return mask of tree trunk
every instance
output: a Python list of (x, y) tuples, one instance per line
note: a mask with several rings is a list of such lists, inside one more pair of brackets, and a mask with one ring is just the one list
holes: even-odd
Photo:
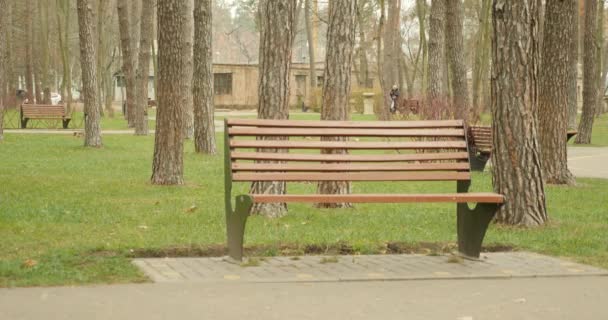
[(34, 40), (33, 39), (33, 20), (32, 16), (33, 8), (32, 0), (26, 0), (25, 25), (25, 72), (26, 92), (27, 90), (26, 97), (29, 103), (34, 103), (34, 87), (33, 72), (34, 74), (33, 65), (33, 48), (32, 48)]
[[(419, 35), (420, 46), (422, 47), (422, 75), (420, 83), (420, 94), (423, 98), (427, 96), (428, 70), (428, 43), (426, 35), (426, 19), (427, 5), (425, 0), (416, 0), (416, 10), (420, 28)], [(417, 58), (413, 73), (412, 79), (409, 81), (414, 85), (416, 71), (418, 67), (418, 58)], [(412, 98), (413, 92), (413, 88), (408, 90), (408, 94), (410, 98)], [(405, 63), (405, 60), (402, 61)]]
[(485, 109), (483, 104), (487, 101), (482, 101), (484, 87), (483, 84), (487, 82), (486, 71), (489, 59), (490, 22), (491, 6), (491, 0), (482, 0), (482, 3), (476, 40), (473, 65), (472, 80), (472, 111), (469, 115), (469, 119), (471, 123), (475, 123), (479, 121), (481, 114)]
[[(0, 43), (3, 46), (0, 50), (0, 142), (4, 141), (3, 140), (3, 133), (4, 111), (5, 107), (4, 103), (6, 99), (4, 95), (5, 88), (7, 85), (7, 79), (8, 53), (4, 46), (7, 42), (8, 35), (10, 34), (9, 30), (9, 24), (8, 24), (10, 17), (8, 14), (11, 12), (8, 10), (2, 10), (0, 13)], [(6, 8), (10, 5), (8, 0), (0, 0), (0, 8)]]
[[(387, 118), (382, 120), (388, 120), (388, 113), (391, 103), (390, 91), (393, 85), (399, 85), (399, 63), (401, 47), (400, 21), (401, 7), (401, 0), (388, 0), (388, 4), (387, 27), (384, 33), (383, 69), (382, 70), (383, 84), (382, 88), (384, 99), (383, 113)], [(403, 91), (401, 87), (399, 91)]]
[(497, 214), (496, 219), (500, 222), (513, 225), (536, 226), (544, 224), (547, 219), (544, 188), (539, 147), (537, 136), (537, 83), (539, 52), (538, 43), (539, 11), (536, 0), (493, 0), (493, 32), (492, 55), (493, 60), (492, 89), (493, 135), (493, 170), (494, 188), (496, 192), (504, 195), (506, 201)]
[(216, 154), (217, 150), (216, 145), (214, 119), (214, 101), (212, 60), (213, 56), (212, 51), (212, 0), (196, 1), (194, 9), (194, 55), (193, 60), (194, 64), (193, 83), (194, 113), (194, 139), (195, 151), (198, 153), (211, 154)]
[[(326, 52), (323, 91), (323, 108), (321, 116), (321, 120), (349, 120), (349, 103), (351, 87), (351, 72), (355, 40), (357, 0), (336, 0), (330, 3), (327, 37), (328, 46)], [(350, 194), (350, 183), (343, 181), (318, 182), (318, 194)], [(329, 208), (338, 208), (351, 207), (351, 203), (319, 203), (318, 207)], [(321, 150), (325, 154), (344, 154), (348, 151), (344, 149), (335, 149), (331, 150)], [(346, 137), (322, 137), (322, 141), (346, 141)]]
[[(296, 31), (296, 2), (292, 0), (261, 0), (259, 6), (260, 46), (259, 53), (258, 112), (258, 119), (287, 119), (289, 110), (290, 75), (292, 46)], [(258, 213), (270, 217), (278, 217), (286, 214), (286, 203), (272, 203), (270, 204), (253, 204), (252, 213)], [(285, 182), (253, 182), (250, 193), (285, 194), (286, 187)], [(286, 139), (283, 137), (264, 137), (264, 139)], [(263, 152), (272, 152), (283, 151), (272, 149), (268, 150), (264, 149)]]
[(186, 23), (184, 31), (184, 36), (186, 40), (186, 48), (184, 52), (184, 58), (186, 67), (184, 95), (182, 99), (184, 114), (184, 138), (191, 139), (194, 134), (194, 116), (193, 103), (192, 86), (193, 64), (193, 0), (188, 0), (183, 8), (186, 19)]
[(57, 14), (58, 36), (61, 60), (62, 62), (62, 82), (61, 84), (62, 98), (66, 106), (66, 113), (71, 114), (72, 91), (71, 82), (72, 81), (71, 74), (69, 48), (69, 37), (70, 15), (69, 0), (57, 0)]
[(357, 52), (359, 63), (359, 86), (363, 88), (369, 88), (373, 87), (373, 84), (370, 84), (369, 69), (369, 64), (367, 55), (369, 46), (366, 37), (366, 26), (364, 17), (362, 12), (367, 2), (366, 0), (359, 0), (358, 4), (357, 15), (356, 13), (357, 21), (357, 25), (359, 33), (359, 47)]
[(183, 117), (184, 113), (182, 105), (184, 92), (184, 84), (186, 77), (184, 54), (187, 41), (185, 35), (186, 19), (184, 7), (189, 0), (158, 0), (157, 7), (158, 27), (158, 74), (159, 78), (158, 85), (158, 101), (153, 166), (152, 183), (160, 185), (174, 185), (183, 184)]
[(309, 55), (309, 69), (310, 85), (311, 89), (309, 92), (310, 101), (309, 99), (309, 107), (314, 108), (316, 104), (316, 99), (314, 91), (317, 86), (316, 65), (315, 63), (316, 59), (315, 52), (316, 44), (314, 41), (315, 38), (313, 34), (312, 7), (311, 0), (305, 0), (305, 24), (306, 28), (308, 45)]
[(568, 109), (568, 81), (574, 78), (568, 73), (572, 71), (569, 67), (570, 51), (570, 40), (568, 30), (575, 21), (574, 17), (577, 13), (577, 5), (575, 0), (567, 1), (548, 1), (546, 7), (543, 34), (542, 66), (540, 70), (539, 97), (539, 141), (541, 148), (542, 165), (545, 182), (552, 184), (574, 184), (574, 179), (567, 166), (567, 148), (564, 136), (567, 131)]
[(107, 82), (112, 80), (112, 75), (108, 75), (109, 71), (105, 69), (111, 58), (111, 51), (109, 42), (109, 36), (112, 33), (108, 30), (108, 25), (111, 25), (112, 19), (112, 11), (111, 2), (106, 0), (98, 0), (97, 13), (97, 36), (98, 40), (97, 55), (97, 62), (98, 84), (101, 104), (106, 107), (101, 109), (102, 118), (107, 111), (108, 116), (112, 117), (113, 110), (110, 105), (105, 104), (111, 92), (108, 88)]
[(120, 47), (122, 52), (123, 74), (126, 85), (126, 109), (125, 116), (128, 122), (128, 127), (134, 127), (136, 97), (135, 82), (135, 72), (133, 64), (133, 51), (132, 34), (130, 19), (129, 4), (129, 0), (117, 0), (117, 8), (119, 21)]
[(153, 37), (153, 24), (155, 1), (151, 0), (144, 0), (142, 8), (140, 24), (141, 29), (140, 38), (138, 66), (136, 79), (137, 85), (137, 94), (138, 100), (136, 105), (135, 128), (135, 135), (148, 135), (148, 88), (149, 80), (150, 58), (150, 50)]
[(464, 120), (468, 123), (468, 115), (470, 106), (469, 95), (467, 80), (467, 71), (465, 63), (463, 31), (463, 9), (461, 0), (448, 0), (446, 8), (446, 47), (450, 70), (450, 74), (453, 97), (453, 108), (455, 118)]
[[(385, 15), (385, 0), (378, 0), (380, 9), (380, 16), (378, 22), (378, 27), (376, 37), (376, 46), (377, 52), (376, 56), (377, 64), (377, 74), (379, 81), (381, 89), (382, 91), (386, 86), (384, 78), (381, 74), (384, 70), (383, 45), (383, 41), (385, 30), (384, 31)], [(378, 118), (384, 121), (389, 120), (390, 116), (388, 108), (384, 105), (379, 107)], [(383, 93), (383, 102), (385, 98), (385, 93)]]
[(437, 111), (443, 109), (447, 101), (446, 97), (447, 88), (444, 86), (445, 46), (444, 42), (445, 38), (444, 32), (445, 28), (445, 0), (432, 0), (430, 15), (428, 50), (429, 54), (428, 63), (428, 71), (429, 75), (428, 82), (428, 94), (427, 103), (423, 112), (423, 116), (428, 119), (434, 119), (439, 118)]
[(607, 51), (604, 45), (604, 26), (605, 4), (603, 0), (600, 0), (598, 6), (599, 4), (598, 13), (598, 34), (597, 38), (598, 58), (598, 78), (597, 103), (595, 113), (596, 117), (601, 115), (604, 111), (605, 108), (604, 97), (606, 85), (606, 72), (603, 71), (606, 70), (607, 61), (605, 59), (608, 54), (608, 49)]
[(579, 32), (579, 9), (577, 5), (577, 10), (575, 15), (573, 24), (567, 27), (569, 46), (569, 70), (568, 74), (571, 78), (568, 79), (568, 129), (575, 129), (577, 124), (578, 102), (578, 72), (579, 50), (579, 43), (580, 39)]
[(597, 0), (585, 1), (584, 40), (583, 65), (583, 110), (577, 136), (575, 142), (577, 144), (591, 144), (592, 129), (595, 116), (595, 112), (597, 105), (597, 86), (598, 82), (597, 55), (597, 4)]
[(102, 145), (100, 122), (100, 104), (98, 92), (97, 79), (94, 39), (94, 32), (93, 28), (94, 24), (93, 11), (91, 0), (77, 0), (79, 31), (80, 55), (82, 74), (84, 101), (85, 137), (84, 145), (90, 147), (101, 147)]

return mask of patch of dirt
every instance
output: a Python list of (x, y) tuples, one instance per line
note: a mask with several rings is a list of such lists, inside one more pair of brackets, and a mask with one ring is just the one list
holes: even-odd
[[(355, 255), (361, 253), (350, 244), (342, 242), (331, 244), (310, 244), (300, 245), (296, 244), (262, 245), (245, 246), (244, 251), (245, 256), (288, 256), (311, 255), (330, 255), (334, 256), (345, 255)], [(134, 258), (186, 257), (221, 257), (227, 255), (227, 248), (222, 244), (213, 244), (215, 245), (187, 246), (174, 246), (163, 248), (142, 248), (129, 250), (127, 256)], [(383, 246), (379, 246), (374, 250), (365, 254), (422, 254), (433, 255), (450, 253), (457, 250), (457, 243), (445, 243), (423, 242), (415, 243), (393, 242), (388, 242)], [(508, 252), (516, 250), (513, 246), (498, 244), (492, 244), (482, 248), (482, 252)], [(117, 253), (110, 251), (95, 251), (91, 254), (99, 256), (115, 256)]]

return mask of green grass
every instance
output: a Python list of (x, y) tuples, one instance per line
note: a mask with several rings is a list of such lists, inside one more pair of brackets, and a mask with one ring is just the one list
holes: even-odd
[[(107, 115), (101, 118), (101, 126), (103, 130), (133, 130), (128, 125), (121, 112), (116, 112), (112, 118)], [(57, 129), (63, 128), (60, 120), (32, 120), (28, 122), (27, 128), (46, 129), (46, 128)], [(4, 118), (4, 127), (7, 129), (18, 129), (20, 124), (19, 119), (19, 112), (16, 110), (6, 110)], [(72, 119), (69, 125), (69, 129), (82, 129), (84, 125), (83, 119), (84, 115), (83, 112), (72, 112)], [(156, 113), (154, 109), (150, 109), (148, 115), (150, 118), (155, 119)], [(155, 129), (155, 120), (148, 120), (149, 129)]]
[[(225, 238), (223, 196), (222, 139), (218, 137), (220, 152), (218, 156), (202, 156), (194, 154), (191, 141), (185, 144), (185, 185), (176, 187), (151, 186), (149, 182), (154, 137), (104, 136), (104, 147), (100, 149), (83, 149), (81, 138), (59, 135), (21, 135), (8, 133), (0, 146), (0, 236), (0, 286), (37, 286), (102, 283), (138, 282), (147, 280), (129, 261), (134, 256), (221, 254)], [(455, 247), (455, 205), (433, 204), (362, 204), (348, 210), (319, 210), (305, 204), (293, 204), (287, 217), (273, 220), (257, 217), (249, 219), (246, 234), (246, 246), (260, 256), (279, 254), (297, 256), (308, 253), (372, 253), (417, 251), (431, 254)], [(488, 247), (509, 246), (572, 259), (608, 268), (608, 180), (592, 179), (579, 179), (576, 187), (547, 187), (550, 223), (544, 227), (532, 230), (492, 225), (484, 243)], [(354, 185), (354, 192), (454, 192), (455, 185), (443, 183), (367, 183)], [(491, 176), (487, 174), (474, 174), (473, 189), (477, 191), (491, 191)], [(314, 184), (289, 185), (290, 192), (313, 191)], [(236, 184), (235, 194), (248, 191), (248, 184)]]
[(603, 147), (608, 146), (608, 114), (604, 114), (599, 117), (595, 118), (592, 133), (591, 144), (574, 144), (575, 137), (571, 139), (569, 143), (571, 146), (592, 147)]

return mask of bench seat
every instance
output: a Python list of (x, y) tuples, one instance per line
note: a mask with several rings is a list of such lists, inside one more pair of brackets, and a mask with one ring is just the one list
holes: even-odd
[(249, 194), (252, 198), (253, 202), (260, 203), (300, 202), (311, 203), (329, 203), (340, 202), (363, 203), (467, 203), (471, 202), (476, 203), (504, 203), (504, 196), (494, 193), (449, 193), (447, 194), (347, 194), (337, 195), (315, 194), (292, 194), (282, 195), (260, 194)]
[(71, 117), (66, 113), (65, 106), (61, 105), (51, 105), (29, 104), (23, 104), (20, 108), (20, 112), (21, 128), (26, 128), (29, 120), (61, 120), (63, 129), (67, 129), (70, 121), (71, 121)]

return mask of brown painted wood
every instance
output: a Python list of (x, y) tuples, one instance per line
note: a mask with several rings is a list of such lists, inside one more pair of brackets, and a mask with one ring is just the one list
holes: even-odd
[(320, 173), (282, 172), (268, 173), (246, 172), (233, 173), (233, 181), (447, 181), (470, 180), (470, 172), (346, 172), (340, 173), (328, 172)]
[(494, 193), (450, 193), (448, 194), (357, 194), (335, 195), (314, 194), (300, 195), (282, 195), (252, 194), (253, 201), (261, 203), (286, 202), (332, 203), (338, 202), (359, 203), (504, 203), (504, 196)]
[(266, 160), (289, 161), (303, 161), (312, 162), (316, 161), (347, 162), (389, 162), (412, 161), (443, 160), (463, 160), (468, 159), (468, 153), (464, 152), (426, 153), (396, 154), (352, 155), (354, 154), (308, 154), (286, 153), (243, 152), (231, 152), (232, 159), (249, 160)]
[(374, 142), (332, 141), (301, 141), (279, 140), (232, 140), (229, 147), (236, 148), (285, 148), (308, 149), (466, 149), (466, 141), (421, 141), (399, 142)]
[(270, 128), (244, 127), (233, 127), (228, 129), (231, 136), (351, 136), (374, 137), (464, 137), (464, 129), (364, 129), (358, 128), (354, 129), (346, 128)]
[(447, 120), (425, 121), (324, 121), (290, 120), (274, 120), (252, 119), (227, 119), (228, 126), (244, 126), (267, 127), (308, 128), (380, 128), (384, 129), (391, 128), (454, 128), (463, 127), (463, 120)]
[(468, 163), (460, 162), (462, 163), (429, 163), (415, 164), (411, 163), (405, 164), (329, 164), (316, 163), (314, 164), (308, 163), (288, 163), (232, 163), (232, 171), (255, 171), (259, 172), (266, 171), (297, 171), (320, 172), (328, 171), (337, 172), (366, 171), (456, 171), (469, 170), (470, 167)]

